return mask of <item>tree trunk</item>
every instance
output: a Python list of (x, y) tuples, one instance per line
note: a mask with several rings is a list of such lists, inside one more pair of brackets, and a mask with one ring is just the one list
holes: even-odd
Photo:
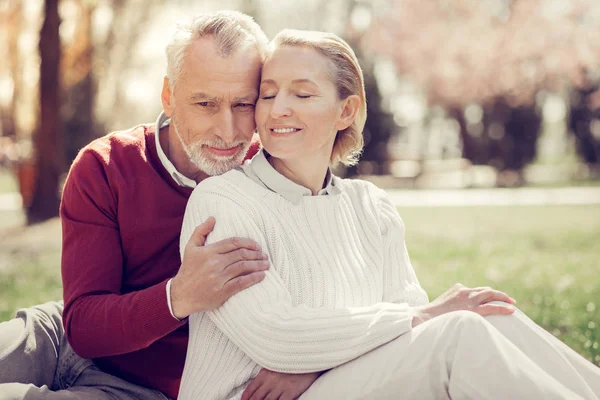
[(75, 30), (74, 37), (69, 45), (62, 44), (62, 88), (61, 92), (63, 95), (61, 109), (61, 117), (65, 148), (65, 165), (69, 165), (76, 156), (80, 149), (97, 137), (100, 130), (97, 128), (94, 107), (96, 95), (96, 81), (93, 73), (94, 47), (92, 35), (92, 19), (94, 8), (90, 3), (81, 0), (76, 3), (80, 9)]
[(17, 1), (8, 2), (8, 8), (4, 22), (7, 25), (2, 27), (6, 32), (7, 41), (5, 51), (1, 52), (2, 57), (6, 57), (8, 71), (2, 71), (2, 73), (9, 72), (12, 79), (13, 87), (11, 98), (5, 108), (0, 107), (0, 128), (3, 136), (15, 139), (17, 135), (15, 108), (18, 101), (21, 87), (22, 65), (19, 55), (18, 46), (19, 37), (23, 22), (23, 6), (21, 2)]
[(58, 0), (45, 0), (45, 8), (44, 21), (41, 29), (39, 45), (40, 57), (40, 118), (34, 138), (34, 147), (37, 169), (38, 170), (32, 203), (27, 210), (27, 220), (29, 224), (43, 221), (58, 215), (60, 200), (58, 190), (59, 179), (64, 167), (64, 150), (61, 127), (60, 114), (60, 43), (59, 31), (60, 19), (58, 12)]

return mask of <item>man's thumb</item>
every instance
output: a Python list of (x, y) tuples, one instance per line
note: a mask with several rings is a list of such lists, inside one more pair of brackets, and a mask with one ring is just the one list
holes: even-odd
[(195, 246), (204, 246), (207, 236), (211, 233), (214, 228), (216, 221), (214, 217), (209, 217), (208, 219), (198, 226), (196, 227), (189, 240), (188, 245)]

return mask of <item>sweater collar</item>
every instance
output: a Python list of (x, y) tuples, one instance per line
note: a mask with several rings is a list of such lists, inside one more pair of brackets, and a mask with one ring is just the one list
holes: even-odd
[(170, 118), (165, 115), (163, 110), (160, 114), (156, 122), (155, 129), (155, 139), (158, 156), (163, 166), (176, 183), (180, 186), (184, 187), (195, 188), (196, 182), (179, 172), (168, 158), (161, 147), (159, 133), (161, 128), (170, 125)]
[[(251, 179), (268, 189), (282, 196), (293, 204), (298, 204), (304, 196), (312, 196), (311, 190), (303, 186), (297, 184), (278, 172), (269, 162), (267, 158), (270, 155), (263, 149), (256, 154), (253, 159), (246, 162), (242, 167), (243, 172)], [(325, 187), (318, 192), (317, 195), (330, 195), (339, 194), (340, 190), (335, 184), (334, 176), (328, 168), (325, 180)]]

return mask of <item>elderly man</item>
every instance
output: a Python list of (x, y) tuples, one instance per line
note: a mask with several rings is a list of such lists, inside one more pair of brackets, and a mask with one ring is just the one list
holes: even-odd
[[(39, 399), (161, 399), (177, 397), (188, 341), (187, 315), (217, 308), (232, 295), (262, 280), (269, 265), (258, 244), (244, 238), (232, 238), (204, 247), (204, 240), (217, 221), (210, 219), (196, 229), (180, 262), (178, 247), (180, 228), (187, 200), (196, 184), (209, 176), (223, 173), (237, 166), (257, 149), (251, 142), (255, 127), (254, 110), (267, 39), (258, 25), (248, 16), (233, 12), (219, 12), (198, 17), (188, 26), (180, 28), (167, 48), (168, 71), (163, 83), (162, 100), (163, 110), (155, 125), (142, 125), (97, 139), (81, 151), (72, 166), (65, 185), (61, 207), (63, 230), (62, 270), (64, 291), (64, 311), (61, 303), (49, 303), (19, 311), (15, 319), (0, 324), (0, 398)], [(296, 398), (317, 379), (317, 374), (283, 375), (263, 370), (245, 392), (244, 398)]]

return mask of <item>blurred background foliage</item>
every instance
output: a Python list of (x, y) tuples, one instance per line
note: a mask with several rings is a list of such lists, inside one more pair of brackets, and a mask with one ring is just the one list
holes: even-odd
[[(60, 224), (57, 219), (61, 182), (78, 150), (95, 138), (115, 130), (155, 121), (160, 109), (160, 91), (166, 67), (164, 49), (175, 22), (204, 11), (233, 8), (253, 16), (270, 38), (283, 28), (333, 31), (347, 40), (355, 50), (364, 69), (368, 102), (368, 117), (365, 133), (366, 145), (360, 165), (336, 173), (367, 178), (386, 188), (455, 189), (537, 186), (600, 186), (600, 2), (596, 0), (271, 0), (0, 0), (0, 253), (0, 320), (10, 318), (15, 308), (60, 298)], [(536, 206), (522, 207), (406, 207), (399, 209), (406, 223), (408, 245), (421, 282), (432, 299), (456, 281), (472, 286), (490, 285), (509, 292), (530, 317), (600, 366), (600, 286), (598, 236), (600, 232), (599, 206)], [(3, 200), (18, 198), (18, 207), (3, 206)]]
[(165, 67), (163, 52), (174, 22), (203, 11), (230, 8), (251, 14), (270, 37), (285, 27), (333, 31), (345, 38), (358, 53), (366, 76), (369, 110), (362, 163), (340, 175), (384, 175), (386, 185), (396, 187), (485, 187), (598, 182), (600, 150), (600, 3), (594, 0), (316, 0), (271, 2), (264, 0), (177, 1), (147, 0), (4, 0), (0, 4), (0, 77), (0, 163), (18, 177), (30, 223), (56, 215), (61, 178), (79, 149), (94, 138), (113, 130), (153, 121), (160, 109), (159, 94)]

